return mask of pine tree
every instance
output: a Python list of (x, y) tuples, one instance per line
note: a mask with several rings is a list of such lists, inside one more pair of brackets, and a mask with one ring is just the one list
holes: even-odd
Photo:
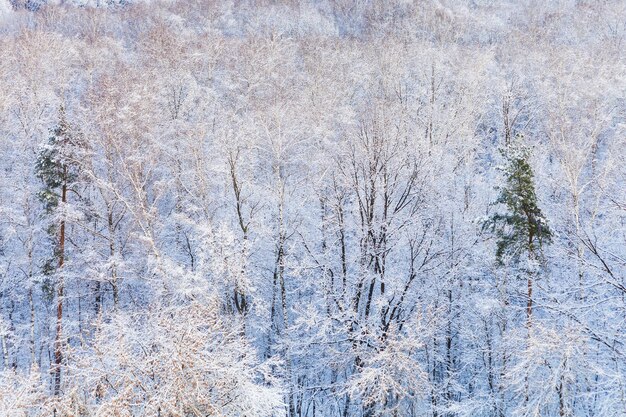
[[(58, 211), (60, 202), (62, 206), (67, 203), (68, 191), (78, 176), (80, 165), (77, 151), (82, 147), (80, 136), (74, 132), (66, 119), (63, 107), (61, 107), (59, 124), (54, 128), (46, 144), (41, 147), (35, 167), (36, 175), (43, 181), (43, 187), (39, 194), (39, 198), (44, 205), (47, 214), (55, 218), (48, 230), (53, 237), (54, 243), (54, 257), (44, 265), (44, 274), (51, 275), (56, 274), (56, 293), (57, 299), (56, 330), (53, 373), (54, 377), (54, 394), (59, 396), (61, 380), (61, 367), (63, 360), (63, 329), (62, 325), (63, 313), (64, 281), (62, 272), (65, 262), (66, 221), (63, 207)], [(50, 294), (54, 289), (48, 284)]]
[(35, 168), (37, 177), (41, 179), (44, 185), (43, 189), (39, 193), (39, 199), (43, 202), (48, 214), (52, 214), (58, 206), (60, 201), (64, 203), (63, 190), (67, 191), (67, 186), (77, 179), (79, 164), (77, 158), (77, 149), (81, 144), (76, 134), (72, 132), (72, 128), (66, 119), (64, 110), (61, 107), (61, 113), (58, 125), (52, 130), (51, 135), (46, 142), (40, 149)]
[[(526, 255), (529, 263), (543, 261), (543, 246), (550, 243), (552, 234), (538, 204), (535, 188), (533, 171), (528, 161), (529, 157), (529, 149), (519, 145), (512, 145), (501, 152), (507, 162), (504, 168), (505, 185), (499, 189), (500, 193), (494, 204), (506, 206), (505, 213), (496, 212), (484, 223), (484, 227), (493, 231), (498, 239), (497, 243), (496, 258), (499, 265), (503, 265), (508, 261), (514, 265), (519, 263), (522, 255)], [(532, 313), (532, 303), (533, 275), (532, 271), (528, 270), (528, 283), (527, 318), (530, 325)]]

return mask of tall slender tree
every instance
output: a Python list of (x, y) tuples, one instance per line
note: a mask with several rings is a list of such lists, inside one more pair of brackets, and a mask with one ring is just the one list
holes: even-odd
[(61, 368), (63, 360), (63, 309), (65, 285), (64, 278), (64, 268), (66, 260), (66, 205), (68, 201), (68, 193), (78, 177), (80, 166), (78, 149), (83, 146), (80, 135), (72, 129), (66, 118), (65, 109), (60, 107), (60, 119), (47, 141), (41, 148), (36, 163), (36, 175), (43, 181), (43, 187), (39, 193), (39, 197), (45, 207), (46, 213), (52, 220), (48, 230), (53, 239), (53, 258), (46, 263), (47, 267), (44, 273), (52, 275), (56, 278), (54, 285), (56, 292), (56, 333), (54, 345), (54, 363), (52, 367), (52, 373), (54, 377), (54, 394), (59, 396), (61, 383)]
[(529, 149), (519, 144), (523, 137), (518, 134), (517, 143), (501, 151), (505, 159), (505, 164), (503, 168), (505, 185), (499, 188), (499, 195), (494, 204), (506, 207), (503, 212), (497, 211), (485, 222), (484, 226), (491, 229), (497, 237), (496, 259), (499, 265), (507, 263), (518, 264), (525, 254), (529, 262), (526, 268), (527, 282), (527, 326), (532, 323), (534, 264), (543, 262), (543, 247), (551, 242), (552, 233), (544, 216), (538, 204), (535, 188), (534, 174), (529, 162)]

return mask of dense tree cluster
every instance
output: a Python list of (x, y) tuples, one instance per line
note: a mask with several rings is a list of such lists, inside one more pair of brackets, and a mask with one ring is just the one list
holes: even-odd
[(626, 416), (626, 5), (625, 1), (343, 0), (311, 1), (207, 1), (203, 0), (87, 1), (0, 0), (0, 391), (0, 416), (189, 417), (193, 416), (390, 417)]

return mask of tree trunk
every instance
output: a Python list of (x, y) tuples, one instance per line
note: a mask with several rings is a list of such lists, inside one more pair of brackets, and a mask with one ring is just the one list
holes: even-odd
[[(60, 229), (58, 251), (58, 262), (57, 303), (56, 326), (56, 333), (54, 353), (54, 395), (57, 396), (60, 394), (61, 380), (61, 368), (63, 357), (62, 347), (63, 347), (63, 330), (62, 325), (63, 311), (64, 283), (63, 270), (65, 258), (65, 222), (64, 213), (60, 223)], [(63, 182), (61, 200), (64, 206), (67, 200), (67, 181)], [(64, 168), (64, 178), (67, 178), (67, 168)]]

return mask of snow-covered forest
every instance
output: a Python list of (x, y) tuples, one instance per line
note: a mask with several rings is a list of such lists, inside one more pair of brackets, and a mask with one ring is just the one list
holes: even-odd
[(592, 417), (626, 417), (626, 0), (232, 0), (74, 1), (0, 0), (0, 417)]

